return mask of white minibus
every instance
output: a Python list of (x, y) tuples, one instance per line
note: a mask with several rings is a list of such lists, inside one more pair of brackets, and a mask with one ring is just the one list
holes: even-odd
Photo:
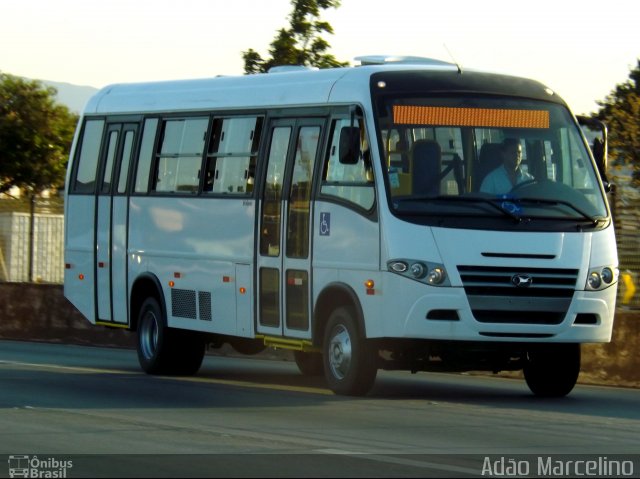
[(324, 374), (330, 389), (339, 394), (360, 395), (371, 390), (378, 369), (421, 371), (522, 371), (530, 390), (538, 396), (564, 396), (573, 389), (580, 371), (580, 344), (611, 341), (618, 273), (614, 228), (599, 167), (574, 115), (555, 91), (533, 80), (473, 70), (426, 58), (360, 57), (361, 66), (322, 70), (292, 67), (249, 76), (108, 86), (89, 100), (80, 120), (69, 162), (65, 201), (65, 295), (92, 324), (135, 330), (140, 366), (149, 374), (194, 374), (199, 370), (207, 344), (217, 348), (227, 343), (247, 355), (269, 347), (291, 349), (303, 374)]

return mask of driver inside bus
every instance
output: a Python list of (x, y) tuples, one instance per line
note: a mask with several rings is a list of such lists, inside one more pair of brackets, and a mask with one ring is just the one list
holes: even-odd
[(506, 138), (501, 145), (502, 164), (487, 175), (482, 182), (479, 192), (497, 195), (508, 193), (514, 186), (520, 183), (535, 179), (531, 175), (524, 171), (520, 168), (522, 159), (522, 147), (519, 140), (515, 138)]

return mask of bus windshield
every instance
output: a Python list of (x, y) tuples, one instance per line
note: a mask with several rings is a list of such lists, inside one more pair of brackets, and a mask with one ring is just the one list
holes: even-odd
[(562, 104), (514, 98), (478, 96), (390, 96), (378, 98), (376, 115), (392, 209), (396, 214), (427, 218), (502, 216), (516, 221), (547, 220), (559, 222), (575, 221), (590, 223), (595, 227), (607, 218), (607, 209), (599, 180), (586, 144), (574, 119)]

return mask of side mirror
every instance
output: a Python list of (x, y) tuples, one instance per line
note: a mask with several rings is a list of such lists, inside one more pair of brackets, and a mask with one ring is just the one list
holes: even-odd
[(339, 145), (339, 160), (341, 164), (347, 164), (352, 165), (358, 163), (360, 150), (360, 131), (359, 127), (343, 127), (340, 132)]
[(577, 118), (584, 134), (588, 141), (599, 172), (603, 183), (608, 184), (606, 172), (607, 168), (607, 126), (601, 121), (594, 118), (583, 116), (578, 116)]

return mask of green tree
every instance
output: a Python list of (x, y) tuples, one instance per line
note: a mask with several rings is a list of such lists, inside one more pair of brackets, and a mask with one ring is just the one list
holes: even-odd
[(259, 53), (252, 49), (245, 51), (242, 55), (245, 65), (244, 70), (246, 74), (265, 73), (273, 66), (286, 65), (302, 65), (323, 68), (343, 67), (348, 65), (348, 62), (340, 62), (332, 54), (326, 53), (330, 47), (329, 43), (320, 36), (325, 33), (333, 34), (333, 29), (329, 23), (320, 20), (320, 12), (329, 8), (338, 8), (341, 0), (292, 0), (293, 12), (289, 15), (290, 27), (280, 29), (272, 42), (269, 50), (270, 58), (264, 60)]
[(604, 101), (599, 101), (600, 109), (596, 115), (598, 119), (602, 120), (608, 125), (609, 133), (609, 156), (613, 165), (630, 166), (633, 170), (633, 178), (635, 186), (640, 186), (640, 58), (636, 66), (631, 70), (628, 81), (617, 85)]
[(0, 193), (6, 192), (13, 187), (17, 187), (26, 192), (32, 197), (47, 188), (60, 186), (64, 181), (66, 165), (76, 123), (78, 118), (69, 111), (67, 107), (56, 103), (55, 99), (56, 89), (44, 86), (38, 81), (27, 80), (11, 75), (0, 73)]

